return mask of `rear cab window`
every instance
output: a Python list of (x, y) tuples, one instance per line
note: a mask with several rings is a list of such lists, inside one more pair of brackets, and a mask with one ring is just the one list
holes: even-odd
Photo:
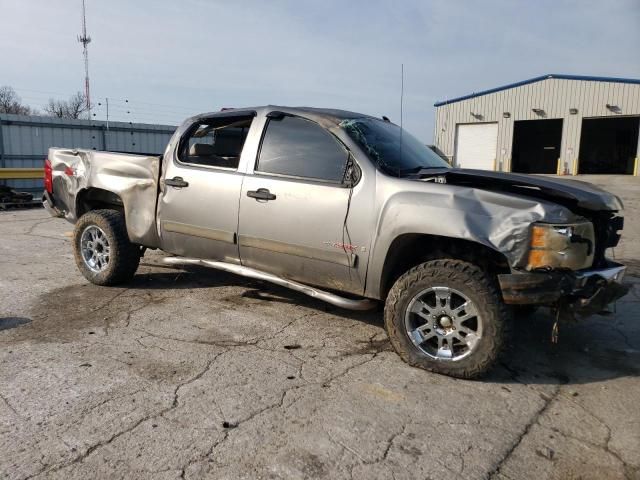
[(237, 117), (214, 117), (200, 121), (192, 126), (181, 141), (177, 160), (184, 164), (232, 169), (237, 169), (245, 142), (254, 116), (239, 116)]
[(349, 157), (348, 151), (335, 137), (315, 122), (300, 117), (288, 116), (275, 117), (268, 120), (255, 169), (256, 173), (260, 173), (309, 179), (332, 183), (341, 184), (344, 179)]

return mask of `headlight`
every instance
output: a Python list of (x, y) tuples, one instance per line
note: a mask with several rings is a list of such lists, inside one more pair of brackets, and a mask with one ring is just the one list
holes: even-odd
[(562, 225), (536, 223), (531, 226), (531, 236), (527, 270), (539, 268), (564, 268), (574, 270), (592, 267), (595, 247), (594, 239), (595, 239), (592, 222), (586, 222)]

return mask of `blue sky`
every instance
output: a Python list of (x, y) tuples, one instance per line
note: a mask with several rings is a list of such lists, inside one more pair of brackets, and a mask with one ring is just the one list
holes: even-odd
[[(400, 64), (405, 64), (404, 127), (426, 143), (432, 140), (435, 101), (548, 73), (563, 73), (640, 78), (640, 0), (528, 1), (320, 1), (108, 0), (87, 0), (88, 30), (94, 41), (90, 44), (90, 74), (94, 104), (110, 96), (111, 119), (175, 124), (190, 114), (230, 107), (274, 104), (334, 107), (387, 116), (399, 123), (400, 105)], [(38, 107), (50, 97), (65, 97), (83, 88), (83, 61), (76, 37), (80, 32), (80, 0), (0, 0), (0, 85), (13, 85), (25, 102)], [(97, 118), (104, 118), (104, 104), (96, 109)]]

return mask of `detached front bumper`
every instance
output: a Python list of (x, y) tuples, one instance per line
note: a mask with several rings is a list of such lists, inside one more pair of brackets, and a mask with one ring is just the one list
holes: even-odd
[(600, 312), (609, 304), (624, 296), (628, 292), (630, 287), (624, 284), (623, 280), (626, 269), (625, 265), (609, 262), (606, 268), (598, 269), (582, 270), (576, 271), (538, 272), (497, 275), (505, 303), (517, 305), (563, 305), (580, 314), (587, 315)]

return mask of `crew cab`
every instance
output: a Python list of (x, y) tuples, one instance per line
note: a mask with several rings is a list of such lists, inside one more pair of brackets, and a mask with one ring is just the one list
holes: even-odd
[(456, 377), (473, 378), (490, 370), (505, 342), (506, 323), (515, 315), (523, 322), (524, 310), (541, 305), (553, 308), (560, 318), (598, 312), (628, 291), (622, 283), (625, 267), (606, 258), (605, 252), (618, 243), (623, 225), (621, 200), (613, 195), (587, 183), (534, 176), (451, 168), (442, 158), (388, 119), (340, 110), (267, 106), (202, 114), (186, 120), (174, 133), (162, 157), (51, 147), (45, 165), (44, 205), (51, 213), (75, 223), (73, 246), (78, 269), (89, 281), (99, 285), (117, 285), (131, 280), (146, 249), (160, 249), (169, 254), (163, 260), (170, 265), (198, 264), (280, 284), (344, 308), (365, 309), (384, 301), (385, 326), (394, 349), (411, 365)]

